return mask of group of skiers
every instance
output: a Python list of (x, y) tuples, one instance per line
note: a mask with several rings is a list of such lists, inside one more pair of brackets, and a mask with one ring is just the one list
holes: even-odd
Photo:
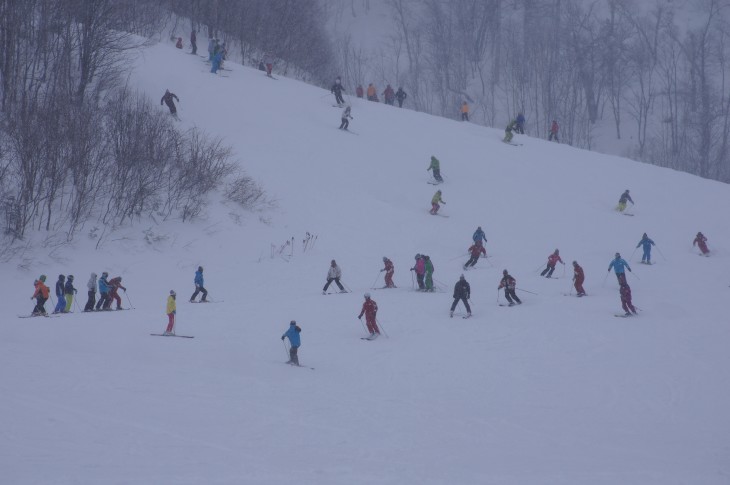
[[(121, 283), (123, 278), (119, 276), (109, 279), (107, 272), (103, 272), (101, 278), (97, 278), (97, 274), (92, 272), (87, 283), (88, 297), (86, 304), (83, 310), (85, 312), (104, 310), (111, 310), (112, 304), (116, 300), (116, 309), (120, 311), (122, 303), (121, 298), (118, 293), (120, 289), (126, 292), (127, 290)], [(77, 290), (74, 286), (74, 276), (60, 274), (55, 285), (55, 294), (57, 301), (53, 313), (70, 313)], [(37, 300), (32, 312), (33, 316), (47, 315), (45, 304), (50, 296), (50, 289), (45, 284), (47, 277), (42, 274), (34, 283), (34, 292), (31, 298)], [(100, 297), (97, 303), (96, 299), (97, 283)]]
[[(525, 117), (523, 113), (519, 112), (516, 118), (510, 121), (505, 129), (505, 136), (503, 140), (506, 143), (511, 143), (513, 136), (513, 132), (520, 134), (525, 134)], [(548, 133), (548, 141), (554, 141), (559, 143), (558, 135), (559, 129), (559, 125), (556, 119), (553, 119)]]
[[(389, 83), (381, 94), (383, 96), (385, 104), (394, 105), (395, 101), (398, 101), (398, 106), (402, 108), (404, 102), (407, 97), (407, 93), (400, 86), (396, 92)], [(377, 89), (373, 83), (370, 83), (366, 90), (360, 85), (358, 85), (355, 91), (356, 97), (361, 99), (366, 96), (367, 101), (379, 102), (379, 99)]]

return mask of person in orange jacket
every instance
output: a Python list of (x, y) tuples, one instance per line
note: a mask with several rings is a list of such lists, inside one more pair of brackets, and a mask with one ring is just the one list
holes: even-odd
[(370, 101), (380, 102), (377, 95), (377, 91), (373, 83), (368, 84), (367, 93), (367, 99)]
[(41, 315), (47, 315), (47, 313), (44, 306), (49, 297), (50, 290), (45, 284), (46, 279), (46, 275), (41, 275), (34, 283), (35, 290), (31, 299), (36, 299), (36, 304), (33, 310), (32, 315), (36, 316)]
[(460, 109), (461, 115), (461, 120), (464, 121), (469, 121), (469, 107), (466, 101), (463, 101), (463, 102)]

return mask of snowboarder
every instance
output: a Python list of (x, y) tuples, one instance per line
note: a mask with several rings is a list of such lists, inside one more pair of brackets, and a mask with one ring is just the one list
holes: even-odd
[(116, 300), (116, 310), (122, 310), (121, 305), (122, 303), (121, 298), (118, 294), (118, 290), (121, 288), (126, 294), (127, 289), (121, 285), (122, 277), (118, 276), (108, 281), (109, 292), (106, 303), (103, 309), (110, 309), (113, 301)]
[(648, 237), (646, 233), (644, 233), (641, 239), (637, 245), (636, 248), (643, 246), (643, 253), (641, 263), (647, 264), (651, 264), (650, 257), (651, 259), (651, 246), (655, 245), (654, 241)]
[(432, 209), (431, 207), (430, 214), (435, 216), (440, 208), (439, 202), (445, 205), (445, 201), (441, 198), (441, 190), (437, 190), (437, 191), (432, 198), (431, 205), (432, 203)]
[(620, 285), (626, 283), (625, 269), (631, 272), (632, 271), (629, 265), (625, 260), (621, 258), (620, 253), (616, 252), (614, 260), (612, 260), (608, 268), (609, 273), (613, 269), (614, 269), (617, 279)]
[(88, 299), (83, 311), (85, 312), (94, 311), (94, 305), (96, 302), (96, 294), (97, 278), (97, 274), (92, 272), (90, 275), (90, 278), (87, 283), (87, 287)]
[(174, 329), (176, 313), (176, 294), (174, 290), (170, 290), (169, 295), (167, 301), (166, 309), (166, 313), (168, 317), (168, 324), (164, 333), (162, 334), (165, 336), (169, 336), (174, 335)]
[(393, 280), (394, 270), (394, 266), (391, 260), (387, 257), (383, 257), (384, 267), (380, 272), (385, 272), (385, 288), (395, 288)]
[(481, 240), (475, 242), (468, 250), (470, 254), (470, 259), (464, 264), (463, 269), (466, 270), (470, 267), (474, 267), (477, 263), (482, 253), (486, 258), (486, 251), (482, 244), (481, 245)]
[(517, 121), (516, 120), (512, 120), (507, 126), (505, 129), (505, 136), (503, 140), (503, 141), (507, 143), (511, 143), (513, 136), (513, 130), (515, 130), (517, 125)]
[(634, 203), (630, 195), (629, 194), (629, 189), (626, 189), (622, 194), (620, 197), (618, 204), (616, 208), (617, 211), (622, 212), (626, 209), (627, 203), (627, 202), (631, 202), (632, 206)]
[(702, 255), (708, 256), (709, 254), (709, 250), (706, 243), (707, 243), (707, 238), (700, 232), (698, 232), (696, 237), (693, 242), (693, 246), (697, 245), (701, 251)]
[(450, 317), (454, 317), (453, 316), (454, 311), (460, 300), (462, 301), (467, 311), (467, 317), (471, 317), (471, 310), (468, 301), (470, 298), (470, 285), (466, 280), (463, 273), (455, 285), (453, 295), (454, 300), (451, 306), (450, 311)]
[(341, 115), (341, 124), (338, 129), (340, 129), (348, 131), (349, 123), (348, 119), (354, 119), (351, 115), (351, 107), (350, 105), (346, 105)]
[(46, 311), (44, 306), (49, 297), (50, 290), (45, 284), (46, 279), (46, 275), (41, 275), (34, 283), (35, 290), (31, 299), (36, 299), (36, 304), (33, 310), (32, 315), (36, 316), (39, 315), (47, 315)]
[(485, 233), (479, 225), (477, 229), (474, 233), (473, 236), (473, 242), (482, 244), (481, 243), (482, 239), (486, 244), (487, 240)]
[(389, 105), (393, 105), (395, 101), (395, 92), (389, 83), (382, 94), (384, 97), (385, 104)]
[(516, 118), (516, 132), (519, 134), (524, 134), (525, 132), (524, 130), (525, 118), (522, 112), (519, 112)]
[(364, 90), (362, 86), (363, 85), (358, 85), (356, 89), (356, 97), (362, 99), (364, 95)]
[(424, 262), (425, 276), (425, 291), (429, 292), (433, 292), (433, 276), (434, 268), (433, 264), (428, 255), (423, 255)]
[(407, 93), (404, 91), (402, 87), (399, 87), (398, 91), (396, 92), (395, 96), (398, 102), (400, 108), (402, 108), (403, 103), (407, 97)]
[(57, 301), (53, 314), (61, 313), (65, 312), (66, 303), (64, 293), (65, 280), (65, 276), (61, 274), (58, 279), (55, 285), (55, 293)]
[(99, 279), (98, 284), (100, 296), (95, 308), (97, 310), (107, 307), (107, 300), (109, 300), (109, 287), (107, 279), (108, 277), (108, 273), (104, 271)]
[(339, 288), (341, 293), (345, 293), (346, 291), (340, 282), (341, 274), (341, 270), (334, 259), (331, 261), (331, 265), (328, 271), (326, 284), (323, 288), (323, 294), (326, 294), (328, 288), (333, 280)]
[(637, 314), (636, 310), (632, 303), (632, 297), (631, 290), (629, 286), (626, 282), (623, 282), (620, 287), (620, 294), (622, 306), (623, 310), (626, 312), (624, 316), (627, 317)]
[(183, 49), (183, 42), (182, 37), (178, 37), (177, 40), (176, 44), (176, 48), (181, 49)]
[(332, 92), (335, 96), (336, 105), (340, 106), (344, 104), (345, 102), (342, 96), (344, 89), (341, 83), (341, 78), (338, 76), (335, 80), (334, 84), (331, 88), (331, 94)]
[(192, 54), (196, 55), (197, 53), (197, 42), (196, 31), (193, 29), (190, 36), (190, 41), (192, 49)]
[(377, 96), (377, 91), (373, 83), (368, 84), (367, 93), (367, 99), (370, 101), (379, 102), (379, 100)]
[(366, 320), (366, 326), (370, 335), (370, 338), (375, 338), (380, 335), (380, 332), (377, 323), (376, 316), (378, 309), (377, 303), (371, 299), (370, 293), (365, 293), (364, 296), (365, 301), (364, 302), (360, 313), (357, 319), (361, 319), (364, 313)]
[(64, 294), (66, 302), (64, 313), (70, 313), (72, 305), (75, 293), (77, 293), (77, 289), (73, 286), (74, 276), (72, 275), (67, 275), (66, 282), (64, 288)]
[(466, 101), (463, 101), (463, 102), (460, 109), (461, 115), (461, 121), (469, 121), (469, 107)]
[(169, 109), (170, 113), (173, 117), (177, 118), (176, 109), (173, 99), (180, 102), (179, 98), (173, 93), (167, 90), (166, 91), (161, 99), (161, 106), (164, 102)]
[(559, 128), (558, 122), (554, 119), (553, 118), (552, 123), (549, 132), (548, 141), (552, 141), (554, 137), (556, 142), (560, 143), (559, 142), (558, 136)]
[(559, 251), (557, 248), (552, 254), (548, 256), (548, 260), (546, 268), (542, 271), (541, 276), (544, 276), (548, 278), (552, 278), (551, 277), (558, 261), (559, 262), (564, 265), (565, 264), (562, 260), (559, 255)]
[(299, 366), (298, 353), (298, 349), (301, 345), (301, 340), (300, 336), (301, 328), (297, 324), (295, 320), (291, 320), (288, 330), (280, 337), (283, 342), (287, 337), (290, 343), (289, 354), (290, 358), (287, 364)]
[(585, 279), (584, 272), (581, 266), (576, 262), (578, 261), (573, 261), (574, 274), (573, 278), (574, 286), (576, 290), (578, 298), (586, 295), (582, 285)]
[(419, 290), (424, 290), (425, 288), (424, 280), (425, 270), (425, 262), (420, 253), (415, 256), (416, 262), (413, 268), (411, 268), (411, 271), (415, 271)]
[(427, 169), (427, 171), (433, 171), (433, 177), (438, 183), (442, 183), (443, 179), (440, 174), (440, 161), (434, 156), (432, 156), (430, 165)]
[(200, 265), (195, 273), (194, 282), (195, 286), (195, 290), (190, 299), (190, 302), (194, 302), (198, 294), (202, 292), (201, 302), (206, 302), (208, 293), (204, 286), (203, 267)]
[(503, 272), (503, 277), (500, 282), (498, 289), (504, 288), (505, 299), (506, 298), (508, 302), (508, 306), (514, 306), (515, 302), (518, 304), (522, 303), (520, 299), (517, 296), (515, 291), (516, 289), (516, 280), (510, 275), (506, 269)]

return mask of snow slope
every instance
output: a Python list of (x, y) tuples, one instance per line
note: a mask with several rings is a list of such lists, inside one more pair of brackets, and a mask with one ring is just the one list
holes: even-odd
[[(352, 99), (355, 135), (337, 131), (340, 113), (328, 92), (284, 78), (269, 80), (261, 72), (231, 64), (224, 77), (210, 75), (201, 59), (163, 44), (144, 50), (132, 78), (155, 102), (167, 87), (180, 97), (179, 112), (185, 127), (196, 125), (232, 144), (245, 169), (278, 200), (279, 210), (257, 216), (213, 199), (205, 220), (184, 225), (170, 220), (150, 228), (157, 238), (144, 239), (144, 224), (116, 232), (94, 251), (95, 239), (83, 240), (50, 253), (40, 251), (3, 266), (0, 290), (7, 298), (0, 328), (0, 483), (311, 484), (725, 484), (730, 482), (730, 396), (727, 311), (722, 303), (728, 294), (729, 186), (673, 171), (519, 136), (519, 147), (502, 144), (499, 131)], [(123, 275), (134, 311), (16, 320), (31, 310), (32, 279), (45, 272), (51, 284), (59, 273), (74, 273), (82, 295), (90, 271)], [(644, 231), (657, 243), (654, 266), (639, 265), (637, 249), (629, 278), (640, 317), (621, 319), (616, 279), (605, 271), (616, 250), (629, 258)], [(472, 287), (473, 319), (448, 318), (451, 292), (478, 224), (487, 232), (489, 259), (465, 274)], [(397, 290), (372, 291), (388, 338), (366, 342), (358, 319), (363, 292), (382, 284), (382, 255), (395, 261)], [(418, 252), (432, 256), (441, 293), (412, 292), (410, 269)], [(316, 370), (282, 365), (287, 356), (279, 338), (293, 318), (303, 327), (300, 361)], [(427, 184), (430, 155), (442, 160), (444, 218), (427, 214), (434, 186)], [(164, 329), (166, 295), (171, 288), (178, 292), (178, 332), (196, 339), (168, 339), (148, 336)], [(524, 304), (516, 308), (499, 307), (496, 289), (504, 267), (517, 278)], [(193, 305), (186, 302), (196, 266), (202, 263), (214, 305)], [(350, 295), (320, 295), (331, 258), (341, 265)], [(570, 298), (570, 261), (579, 260), (586, 272), (587, 298)], [(557, 247), (569, 268), (552, 281), (538, 277), (548, 256)], [(620, 192), (628, 187), (635, 199), (634, 218), (613, 211)], [(690, 244), (698, 230), (708, 235), (712, 258), (700, 258)], [(295, 237), (294, 257), (270, 259), (270, 249)], [(319, 235), (314, 249), (303, 253), (301, 241), (307, 231)]]

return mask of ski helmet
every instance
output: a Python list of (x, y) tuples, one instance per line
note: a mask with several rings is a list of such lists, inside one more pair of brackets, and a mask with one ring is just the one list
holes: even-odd
[(617, 252), (615, 255), (616, 258), (620, 258), (620, 253)]
[(464, 274), (461, 274), (460, 276), (460, 280), (465, 280), (465, 278)]
[(503, 269), (503, 275), (507, 275), (508, 273), (509, 272), (505, 269), (504, 271)]
[(370, 299), (371, 296), (370, 293), (365, 293), (364, 296), (365, 299)]
[(67, 278), (69, 280), (73, 280), (74, 278), (74, 276), (72, 275), (68, 275)]
[(197, 270), (202, 272), (203, 271), (203, 267), (201, 266), (199, 266), (198, 268), (199, 269)]
[(290, 323), (290, 325), (296, 325), (296, 321), (295, 320), (291, 320)]
[(41, 282), (45, 282), (47, 278), (46, 275), (41, 275), (39, 278), (39, 279)]
[(176, 296), (176, 292), (174, 290), (170, 290), (169, 294), (172, 296)]

